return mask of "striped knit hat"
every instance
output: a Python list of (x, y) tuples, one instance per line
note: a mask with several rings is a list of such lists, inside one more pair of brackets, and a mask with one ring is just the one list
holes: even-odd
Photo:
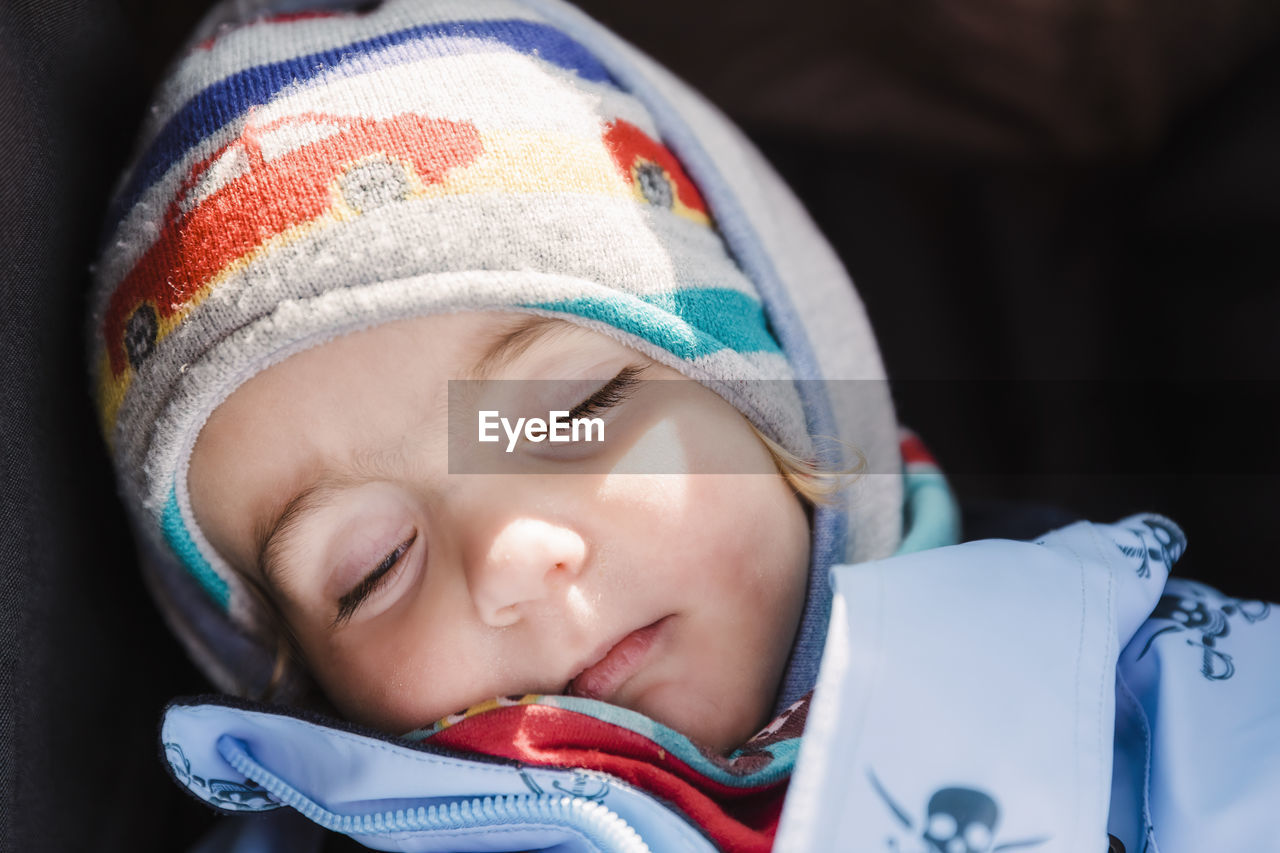
[[(761, 430), (800, 455), (811, 455), (810, 432), (842, 435), (828, 405), (753, 379), (793, 379), (797, 355), (811, 377), (828, 375), (794, 315), (770, 248), (722, 172), (721, 154), (744, 173), (762, 168), (730, 126), (602, 27), (554, 0), (391, 0), (374, 6), (312, 0), (306, 12), (275, 3), (227, 2), (216, 9), (161, 88), (137, 158), (118, 191), (108, 222), (109, 241), (98, 266), (92, 332), (99, 407), (125, 498), (141, 538), (150, 583), (173, 627), (215, 683), (232, 692), (250, 692), (264, 681), (271, 656), (253, 597), (202, 535), (190, 509), (185, 470), (196, 436), (213, 409), (252, 375), (296, 352), (357, 329), (400, 318), (457, 310), (519, 311), (560, 317), (603, 332), (711, 387), (740, 409)], [(894, 479), (861, 497), (865, 556), (880, 556), (896, 543), (899, 488)], [(846, 280), (847, 327), (857, 378), (883, 376), (871, 332)], [(886, 395), (880, 413), (859, 413), (852, 441), (868, 452), (893, 441), (893, 412)], [(841, 519), (832, 519), (827, 561), (850, 558)], [(804, 219), (802, 244), (820, 241)], [(763, 192), (781, 192), (768, 173)], [(795, 223), (770, 228), (783, 239)], [(687, 115), (711, 129), (707, 140)]]

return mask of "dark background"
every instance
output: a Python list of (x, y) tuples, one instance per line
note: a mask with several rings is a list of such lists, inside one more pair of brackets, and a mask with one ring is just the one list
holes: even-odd
[[(1191, 544), (1179, 570), (1240, 596), (1280, 599), (1271, 550), (1280, 502), (1278, 311), (1280, 307), (1280, 4), (1255, 0), (1069, 0), (900, 3), (892, 0), (592, 3), (585, 8), (693, 83), (745, 127), (799, 193), (848, 266), (875, 326), (904, 422), (919, 431), (947, 469), (971, 519), (990, 525), (1031, 501), (1102, 521), (1143, 509), (1163, 512), (1183, 524)], [(0, 811), (4, 850), (181, 850), (213, 817), (166, 781), (156, 751), (156, 726), (165, 699), (204, 688), (163, 628), (139, 581), (89, 404), (82, 337), (87, 268), (112, 180), (127, 158), (148, 92), (206, 3), (153, 0), (11, 0), (0, 7), (0, 376), (0, 600)]]

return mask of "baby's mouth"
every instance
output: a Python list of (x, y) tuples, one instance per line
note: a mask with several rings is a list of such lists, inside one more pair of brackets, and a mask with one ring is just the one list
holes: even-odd
[(569, 682), (565, 690), (567, 695), (606, 701), (637, 673), (671, 617), (667, 616), (626, 635), (609, 647), (595, 662), (588, 665)]

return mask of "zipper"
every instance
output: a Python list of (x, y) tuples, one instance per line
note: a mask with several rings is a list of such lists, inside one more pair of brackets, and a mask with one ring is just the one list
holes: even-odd
[(650, 848), (624, 819), (600, 803), (580, 797), (539, 794), (512, 794), (461, 799), (439, 804), (364, 814), (342, 814), (326, 809), (256, 761), (244, 742), (224, 733), (217, 740), (218, 752), (235, 770), (262, 787), (283, 804), (292, 807), (320, 826), (346, 835), (364, 835), (447, 830), (477, 830), (523, 824), (566, 828), (581, 836), (602, 853), (651, 853)]

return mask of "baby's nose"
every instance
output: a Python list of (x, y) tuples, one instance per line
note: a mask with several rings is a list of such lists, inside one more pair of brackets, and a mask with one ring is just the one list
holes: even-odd
[(482, 621), (496, 628), (514, 624), (522, 618), (522, 605), (543, 599), (550, 591), (579, 575), (585, 559), (586, 545), (580, 535), (568, 528), (540, 520), (523, 518), (514, 520), (501, 529), (480, 564), (475, 566), (468, 579), (472, 598)]

